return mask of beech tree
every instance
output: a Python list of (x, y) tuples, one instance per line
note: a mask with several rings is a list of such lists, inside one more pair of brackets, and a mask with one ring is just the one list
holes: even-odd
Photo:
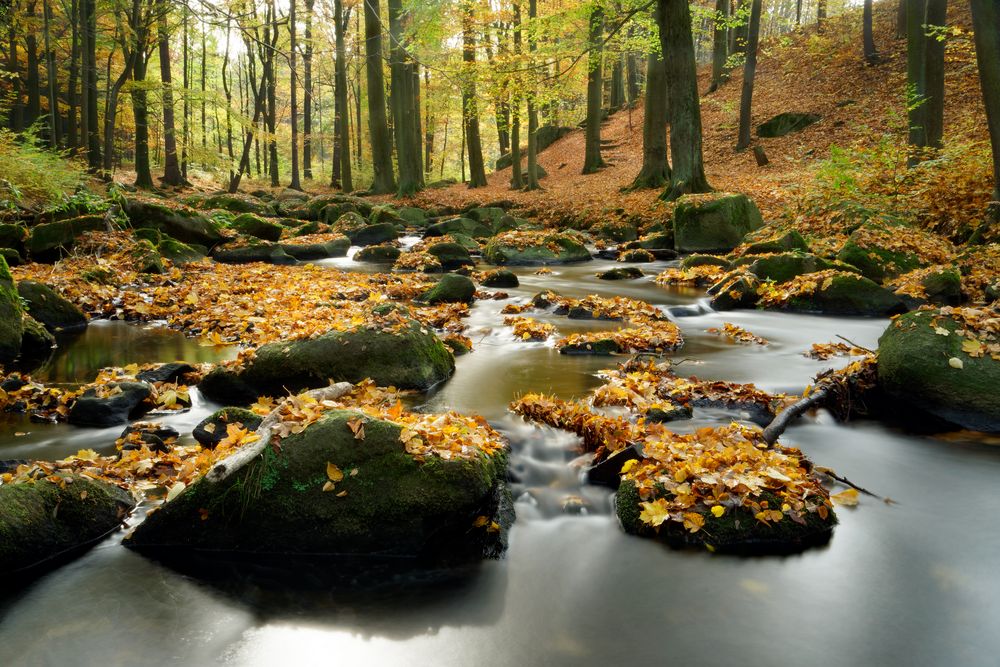
[(992, 195), (991, 215), (994, 224), (1000, 224), (1000, 8), (994, 0), (971, 0), (975, 45), (980, 80), (988, 124), (992, 151), (994, 188)]

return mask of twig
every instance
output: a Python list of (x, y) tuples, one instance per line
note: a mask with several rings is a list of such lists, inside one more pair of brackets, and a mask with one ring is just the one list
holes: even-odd
[(860, 349), (871, 354), (875, 354), (875, 351), (860, 345), (856, 343), (845, 337), (838, 334), (836, 337), (841, 339), (857, 349)]
[(845, 477), (839, 475), (831, 469), (819, 466), (814, 466), (812, 470), (825, 475), (868, 496), (881, 500), (885, 500), (883, 497), (871, 491), (852, 482)]

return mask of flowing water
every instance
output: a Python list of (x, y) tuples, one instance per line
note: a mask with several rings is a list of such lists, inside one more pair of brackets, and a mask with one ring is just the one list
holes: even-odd
[[(506, 412), (507, 403), (522, 392), (538, 391), (578, 397), (600, 383), (594, 373), (615, 363), (607, 358), (559, 355), (550, 343), (521, 343), (500, 322), (504, 301), (478, 301), (467, 323), (476, 351), (458, 359), (456, 375), (426, 398), (426, 408), (482, 413), (510, 437), (517, 516), (506, 557), (456, 579), (342, 591), (301, 585), (277, 598), (256, 578), (190, 578), (124, 549), (117, 534), (77, 560), (0, 599), (0, 665), (401, 665), (575, 665), (629, 664), (866, 665), (996, 665), (1000, 649), (1000, 576), (998, 572), (1000, 495), (991, 487), (1000, 476), (1000, 447), (968, 435), (921, 437), (870, 420), (838, 425), (826, 413), (798, 421), (783, 439), (803, 449), (813, 460), (892, 500), (893, 505), (863, 496), (859, 507), (839, 510), (840, 522), (829, 546), (788, 557), (741, 558), (670, 550), (654, 542), (624, 535), (613, 516), (609, 491), (581, 485), (573, 435), (528, 425)], [(887, 321), (753, 312), (711, 313), (700, 290), (666, 290), (651, 282), (662, 263), (648, 266), (646, 279), (608, 283), (593, 276), (609, 262), (596, 261), (539, 275), (520, 269), (521, 288), (507, 290), (515, 300), (548, 288), (574, 297), (592, 293), (642, 298), (667, 309), (686, 335), (678, 371), (704, 378), (751, 382), (772, 391), (801, 391), (818, 370), (846, 363), (843, 358), (818, 363), (801, 355), (812, 343), (832, 341), (838, 335), (873, 348)], [(52, 381), (83, 381), (103, 365), (165, 360), (210, 360), (233, 352), (203, 347), (165, 329), (97, 323), (81, 338), (65, 344), (45, 372)], [(0, 458), (57, 458), (85, 446), (108, 452), (118, 432), (0, 422)], [(766, 347), (731, 344), (704, 330), (731, 321), (771, 341)], [(168, 421), (185, 434), (214, 407), (196, 396), (193, 410)], [(695, 409), (695, 419), (675, 424), (683, 431), (740, 417), (731, 413)], [(614, 325), (543, 316), (563, 333)], [(348, 260), (336, 260), (338, 267), (362, 268)]]

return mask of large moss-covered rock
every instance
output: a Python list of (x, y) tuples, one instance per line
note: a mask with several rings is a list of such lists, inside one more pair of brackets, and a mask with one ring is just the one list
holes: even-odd
[(363, 246), (382, 244), (396, 240), (399, 234), (397, 228), (394, 224), (387, 222), (368, 225), (355, 230), (345, 232), (348, 237), (354, 245)]
[(640, 278), (644, 275), (641, 269), (637, 267), (621, 267), (603, 271), (596, 274), (596, 278), (603, 280), (628, 280)]
[(88, 321), (86, 315), (75, 305), (44, 284), (28, 280), (24, 280), (17, 283), (17, 291), (20, 297), (26, 302), (28, 313), (35, 319), (51, 331), (71, 332), (80, 330), (86, 327)]
[(40, 224), (32, 227), (30, 236), (25, 245), (31, 257), (37, 261), (51, 261), (68, 252), (74, 247), (79, 236), (88, 231), (102, 231), (107, 227), (103, 215), (85, 215), (79, 217)]
[(282, 234), (283, 228), (280, 224), (267, 220), (257, 215), (250, 213), (244, 213), (237, 216), (231, 224), (232, 228), (242, 234), (255, 237), (263, 240), (275, 242), (279, 240)]
[(134, 506), (131, 495), (117, 487), (82, 476), (59, 474), (71, 483), (61, 484), (46, 480), (0, 485), (0, 569), (7, 577), (26, 571), (42, 570), (80, 553), (119, 527)]
[(446, 303), (470, 303), (474, 300), (475, 290), (475, 285), (470, 278), (456, 274), (445, 274), (435, 286), (420, 297), (421, 301), (431, 304)]
[(437, 236), (443, 236), (449, 234), (462, 234), (474, 238), (487, 238), (493, 235), (493, 230), (491, 226), (470, 218), (460, 217), (446, 220), (435, 223), (427, 227), (426, 236), (430, 237)]
[(753, 308), (760, 299), (758, 292), (759, 281), (751, 274), (739, 272), (733, 272), (725, 277), (713, 286), (708, 292), (713, 295), (710, 306), (715, 310), (720, 311), (731, 310), (739, 308)]
[(219, 224), (190, 207), (148, 199), (130, 198), (125, 204), (124, 209), (133, 227), (157, 229), (164, 234), (183, 242), (196, 244), (211, 248), (225, 240)]
[(426, 211), (416, 207), (404, 206), (398, 208), (396, 212), (408, 227), (425, 227), (428, 223), (428, 219)]
[(38, 321), (29, 316), (24, 318), (19, 365), (23, 368), (27, 367), (35, 368), (41, 365), (51, 356), (56, 343), (55, 337)]
[(673, 216), (674, 246), (680, 252), (728, 251), (736, 247), (746, 234), (761, 227), (763, 223), (760, 212), (752, 200), (743, 194), (716, 194), (712, 195), (685, 195), (678, 200)]
[(371, 224), (389, 223), (403, 227), (406, 227), (406, 222), (398, 213), (394, 207), (386, 205), (380, 205), (374, 207), (369, 215), (368, 219)]
[(162, 257), (170, 260), (175, 264), (186, 264), (199, 261), (204, 258), (207, 253), (204, 246), (197, 246), (184, 243), (164, 235), (156, 246), (157, 251)]
[(761, 280), (768, 280), (780, 283), (785, 282), (799, 275), (830, 269), (853, 271), (853, 267), (848, 266), (838, 262), (832, 262), (809, 253), (797, 251), (764, 255), (749, 265), (749, 271)]
[(360, 197), (339, 193), (319, 195), (309, 200), (306, 205), (310, 215), (310, 219), (323, 221), (328, 223), (334, 221), (344, 213), (348, 211), (354, 211), (365, 217), (369, 215), (374, 207), (373, 203)]
[(635, 225), (619, 221), (605, 221), (598, 223), (591, 227), (590, 232), (599, 238), (617, 242), (622, 242), (635, 241), (638, 237), (638, 231)]
[(17, 224), (0, 223), (0, 249), (10, 249), (18, 251), (19, 253), (25, 251), (24, 242), (28, 236), (28, 231), (25, 226)]
[(248, 405), (262, 395), (284, 395), (288, 392), (325, 386), (332, 380), (355, 382), (370, 378), (382, 386), (424, 390), (450, 377), (454, 370), (454, 357), (436, 336), (416, 321), (404, 322), (399, 331), (363, 329), (341, 332), (333, 332), (311, 339), (272, 343), (259, 348), (254, 359), (240, 373), (221, 367), (209, 373), (199, 386), (201, 393), (211, 400), (228, 405)]
[(456, 269), (462, 266), (474, 266), (475, 263), (470, 256), (469, 250), (457, 243), (444, 242), (431, 245), (427, 248), (427, 253), (438, 258), (442, 266), (446, 270), (451, 270)]
[(578, 239), (567, 233), (543, 232), (513, 232), (499, 235), (491, 240), (483, 250), (483, 257), (487, 262), (497, 265), (518, 265), (557, 264), (591, 260), (591, 254)]
[(354, 256), (354, 260), (361, 262), (384, 263), (391, 263), (400, 257), (401, 251), (398, 247), (388, 244), (380, 244), (365, 247), (360, 249)]
[(690, 269), (699, 266), (718, 266), (728, 270), (731, 266), (731, 262), (724, 257), (704, 254), (692, 254), (682, 260), (680, 264), (680, 269)]
[(212, 252), (212, 257), (216, 262), (231, 264), (241, 264), (259, 262), (280, 265), (296, 264), (296, 259), (287, 253), (282, 245), (264, 242), (235, 247), (221, 247)]
[(516, 274), (511, 271), (502, 269), (488, 271), (482, 278), (481, 284), (488, 287), (499, 288), (515, 288), (519, 286), (519, 280)]
[(764, 138), (775, 138), (784, 136), (790, 133), (799, 131), (821, 120), (821, 116), (813, 113), (785, 112), (775, 116), (757, 126), (757, 136)]
[(21, 348), (23, 328), (23, 313), (21, 303), (6, 261), (0, 257), (0, 364), (10, 363), (16, 358)]
[[(916, 311), (902, 316), (893, 321), (879, 339), (878, 357), (878, 376), (880, 385), (889, 395), (947, 421), (969, 429), (985, 431), (1000, 431), (1000, 363), (992, 357), (981, 339), (958, 335), (956, 331), (965, 330), (977, 337), (975, 330), (964, 323), (960, 315), (946, 314), (946, 309)], [(1000, 317), (1000, 311), (995, 306), (981, 312), (982, 319)], [(979, 356), (972, 356), (969, 351), (976, 351)]]
[(267, 212), (267, 207), (265, 203), (254, 196), (242, 193), (215, 193), (202, 200), (200, 207), (207, 209), (220, 209), (236, 213), (248, 213), (261, 214)]
[(147, 240), (141, 240), (131, 249), (130, 253), (133, 268), (139, 273), (154, 274), (161, 274), (165, 273), (165, 268), (162, 262), (162, 258), (153, 243)]
[(745, 246), (742, 255), (753, 255), (775, 253), (780, 253), (795, 250), (800, 250), (805, 252), (809, 252), (810, 248), (803, 236), (797, 230), (792, 230), (778, 236), (750, 243)]
[(204, 447), (213, 449), (226, 437), (229, 426), (234, 425), (247, 431), (256, 431), (262, 421), (262, 417), (248, 409), (236, 407), (227, 407), (218, 410), (197, 424), (192, 433), (196, 441)]
[[(891, 291), (858, 274), (839, 272), (831, 276), (818, 275), (816, 287), (814, 291), (795, 294), (781, 304), (780, 308), (797, 312), (845, 315), (872, 316), (883, 316), (902, 312), (905, 307), (900, 298)], [(805, 274), (801, 279), (807, 279), (812, 274)]]
[(106, 427), (127, 423), (130, 419), (137, 418), (153, 407), (144, 401), (152, 395), (151, 386), (143, 382), (118, 382), (87, 389), (76, 401), (70, 411), (68, 418), (69, 423), (80, 426), (97, 427)]
[[(223, 552), (264, 555), (288, 554), (305, 555), (431, 558), (463, 561), (502, 553), (502, 531), (487, 530), (492, 519), (509, 526), (510, 517), (504, 511), (506, 454), (445, 461), (433, 455), (421, 461), (407, 453), (400, 438), (402, 426), (347, 410), (332, 410), (300, 433), (283, 438), (280, 449), (267, 446), (257, 458), (218, 483), (204, 477), (146, 519), (124, 543), (142, 552)], [(332, 492), (323, 491), (331, 464), (345, 474)], [(357, 439), (348, 422), (357, 419), (364, 421), (364, 440)], [(486, 524), (474, 525), (479, 517), (485, 517)]]
[(320, 259), (346, 256), (352, 242), (345, 236), (340, 236), (329, 241), (305, 244), (285, 243), (279, 244), (280, 248), (288, 255), (300, 261), (310, 261)]
[(891, 224), (884, 222), (867, 222), (853, 231), (837, 255), (837, 259), (858, 268), (864, 276), (876, 282), (882, 282), (921, 267), (948, 261), (953, 253), (953, 249), (947, 241), (932, 234), (900, 224)]

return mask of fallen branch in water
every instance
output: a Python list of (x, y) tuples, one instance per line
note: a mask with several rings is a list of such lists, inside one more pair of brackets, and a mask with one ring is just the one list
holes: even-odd
[(896, 501), (891, 501), (880, 496), (871, 491), (852, 482), (848, 479), (839, 475), (831, 469), (820, 466), (814, 466), (813, 470), (818, 473), (825, 475), (868, 496), (888, 502), (894, 503)]
[(827, 388), (818, 388), (807, 396), (800, 399), (780, 412), (763, 431), (763, 437), (768, 446), (773, 446), (791, 422), (805, 412), (826, 400), (828, 393)]

